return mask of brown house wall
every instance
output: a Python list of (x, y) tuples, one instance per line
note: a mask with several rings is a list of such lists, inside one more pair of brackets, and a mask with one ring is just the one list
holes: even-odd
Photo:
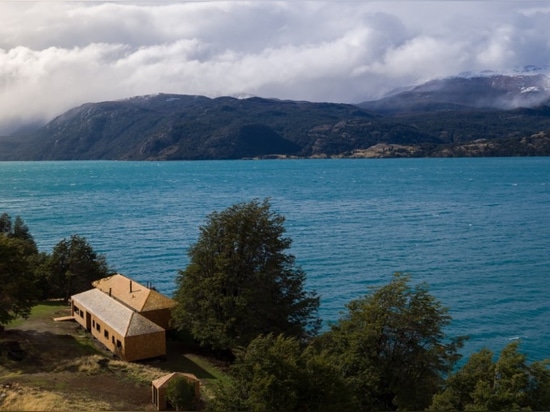
[(92, 335), (108, 349), (112, 352), (118, 355), (120, 358), (125, 359), (125, 353), (127, 344), (124, 337), (117, 333), (111, 328), (102, 320), (98, 318), (92, 314), (92, 329), (91, 331)]
[[(113, 330), (110, 326), (90, 312), (83, 306), (79, 306), (79, 302), (73, 300), (72, 309), (72, 314), (76, 321), (84, 328), (89, 331), (92, 335), (108, 349), (119, 356), (120, 358), (125, 359), (125, 338)], [(78, 310), (75, 310), (75, 305)]]
[(167, 409), (167, 387), (162, 387), (158, 388), (152, 387), (152, 391), (157, 391), (156, 406), (157, 410), (161, 411)]
[(125, 359), (129, 361), (152, 358), (166, 355), (166, 335), (165, 331), (158, 331), (160, 332), (144, 335), (130, 336), (126, 338), (125, 353)]
[(74, 319), (85, 329), (87, 329), (85, 315), (85, 310), (83, 307), (79, 306), (78, 302), (73, 302), (71, 308), (71, 313)]
[(159, 309), (157, 310), (153, 310), (145, 312), (141, 312), (140, 314), (150, 320), (164, 329), (167, 330), (171, 329), (170, 323), (171, 319), (171, 309)]

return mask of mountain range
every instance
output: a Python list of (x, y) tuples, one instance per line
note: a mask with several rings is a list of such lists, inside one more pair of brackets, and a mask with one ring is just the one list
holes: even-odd
[(160, 94), (96, 103), (88, 103), (65, 112), (44, 126), (0, 138), (0, 160), (178, 160), (313, 157), (433, 157), (550, 155), (550, 77), (543, 73), (469, 75), (433, 80), (420, 85), (395, 91), (380, 99), (356, 104), (320, 103), (251, 97), (242, 99), (231, 97), (208, 98), (203, 96)]

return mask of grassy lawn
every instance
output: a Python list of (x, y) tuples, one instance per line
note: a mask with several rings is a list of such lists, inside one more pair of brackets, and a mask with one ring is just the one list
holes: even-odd
[(68, 306), (61, 301), (56, 300), (54, 301), (47, 301), (41, 302), (32, 308), (28, 320), (23, 318), (18, 318), (8, 324), (6, 328), (16, 328), (22, 325), (28, 321), (34, 321), (41, 320), (50, 319), (56, 316), (55, 314)]
[[(186, 354), (185, 357), (189, 362), (189, 369), (192, 370), (197, 367), (206, 372), (211, 376), (203, 378), (208, 382), (211, 383), (219, 383), (224, 384), (230, 382), (231, 377), (230, 379), (229, 375), (218, 368), (206, 359), (198, 355), (192, 354)], [(200, 376), (198, 375), (195, 373), (196, 376)]]

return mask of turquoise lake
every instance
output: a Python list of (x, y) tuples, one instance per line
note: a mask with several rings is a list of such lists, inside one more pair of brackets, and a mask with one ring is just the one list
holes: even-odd
[(173, 294), (177, 272), (188, 264), (187, 249), (197, 239), (199, 227), (211, 211), (219, 211), (235, 203), (269, 197), (274, 210), (285, 216), (287, 235), (294, 240), (291, 251), (308, 276), (307, 287), (321, 294), (321, 317), (328, 322), (338, 319), (347, 302), (368, 292), (368, 287), (386, 284), (395, 271), (410, 273), (414, 282), (427, 282), (431, 292), (449, 308), (454, 321), (447, 331), (449, 335), (469, 335), (470, 339), (462, 352), (466, 355), (485, 346), (497, 352), (512, 340), (521, 340), (521, 349), (532, 361), (550, 357), (550, 158), (484, 158), (479, 159), (284, 160), (169, 162), (0, 162), (0, 211), (23, 218), (42, 251), (50, 252), (57, 242), (74, 234), (85, 236), (97, 252), (104, 254), (112, 268), (141, 282), (151, 281), (162, 293)]

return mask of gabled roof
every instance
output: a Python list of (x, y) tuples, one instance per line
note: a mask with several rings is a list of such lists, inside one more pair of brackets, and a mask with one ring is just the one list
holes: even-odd
[(117, 274), (98, 280), (92, 283), (94, 287), (108, 294), (131, 308), (140, 312), (144, 312), (161, 309), (170, 309), (175, 306), (175, 301), (156, 291), (148, 288), (133, 280), (121, 274)]
[(72, 296), (72, 299), (80, 306), (92, 313), (106, 325), (111, 328), (120, 335), (125, 337), (161, 332), (165, 330), (143, 316), (110, 297), (106, 294), (97, 289), (92, 289)]
[(196, 381), (200, 380), (194, 375), (195, 374), (176, 372), (175, 372), (168, 374), (161, 377), (157, 379), (152, 381), (152, 385), (157, 388), (159, 388), (163, 387), (168, 384), (168, 382), (174, 378), (174, 377), (179, 376), (185, 377), (189, 380)]

